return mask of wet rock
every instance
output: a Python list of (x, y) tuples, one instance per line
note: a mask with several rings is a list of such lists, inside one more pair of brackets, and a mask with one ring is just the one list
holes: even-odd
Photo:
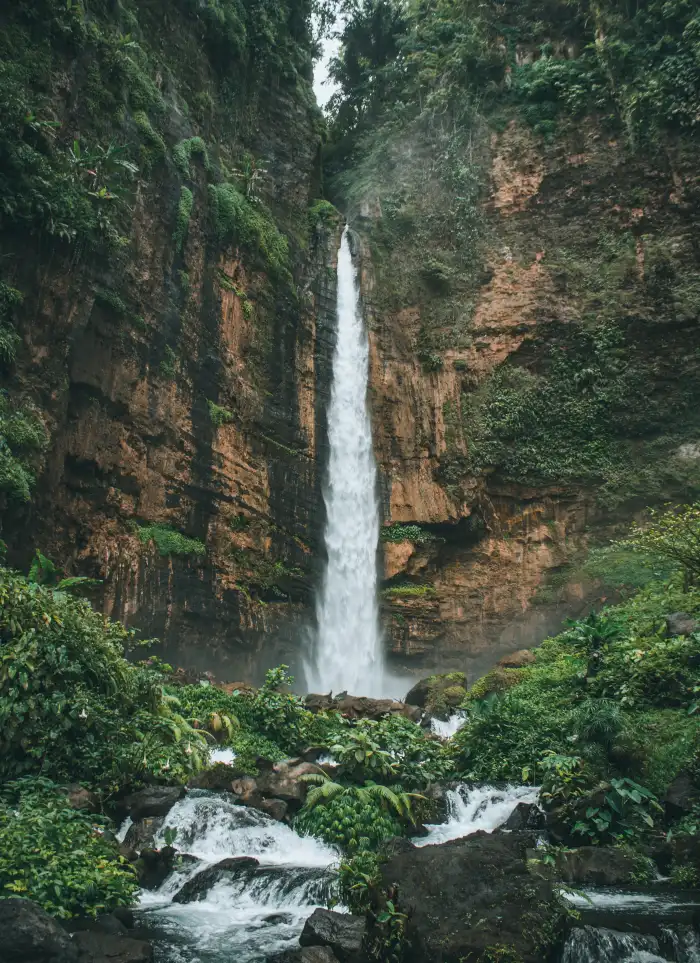
[(152, 963), (154, 958), (153, 949), (149, 942), (124, 936), (95, 932), (78, 932), (73, 937), (73, 942), (78, 954), (78, 963)]
[(522, 802), (517, 804), (515, 808), (506, 821), (500, 828), (501, 830), (516, 831), (538, 831), (544, 828), (546, 819), (545, 815), (536, 804)]
[(288, 811), (288, 805), (284, 800), (273, 798), (271, 799), (263, 799), (256, 807), (277, 821), (282, 822), (284, 821)]
[(90, 932), (98, 932), (113, 935), (127, 935), (127, 928), (122, 920), (115, 914), (103, 914), (94, 919), (88, 918), (74, 918), (70, 920), (64, 925), (68, 932), (73, 933), (85, 931)]
[(34, 902), (24, 899), (2, 899), (0, 903), (0, 957), (4, 963), (78, 963), (78, 952), (70, 937), (55, 920)]
[(536, 662), (536, 657), (534, 653), (527, 649), (521, 649), (507, 655), (500, 659), (498, 663), (498, 667), (509, 669), (516, 669), (523, 668)]
[(687, 613), (681, 612), (676, 612), (666, 617), (666, 633), (668, 637), (686, 636), (692, 634), (700, 629), (700, 622)]
[(258, 860), (252, 857), (232, 857), (223, 860), (213, 866), (208, 867), (187, 881), (174, 897), (172, 902), (181, 903), (195, 902), (203, 899), (216, 883), (230, 876), (256, 869), (259, 864)]
[(406, 695), (404, 700), (407, 704), (424, 708), (428, 699), (430, 688), (430, 681), (432, 677), (423, 678), (413, 686)]
[(132, 820), (136, 822), (147, 817), (156, 817), (165, 816), (170, 810), (186, 794), (183, 786), (166, 786), (164, 787), (148, 787), (128, 796), (124, 801)]
[(165, 817), (155, 817), (151, 818), (146, 818), (133, 823), (129, 828), (121, 845), (120, 850), (124, 856), (128, 853), (138, 852), (145, 848), (151, 847), (155, 837), (165, 823)]
[(285, 950), (268, 958), (268, 963), (339, 963), (338, 959), (329, 947), (323, 946), (311, 946)]
[(175, 858), (177, 854), (175, 849), (169, 845), (159, 849), (143, 849), (135, 865), (141, 886), (146, 889), (156, 889), (162, 884), (173, 869)]
[(364, 918), (317, 908), (306, 921), (299, 940), (301, 947), (328, 947), (341, 963), (359, 963), (362, 958), (362, 945), (366, 927)]
[(188, 788), (194, 788), (214, 791), (219, 792), (233, 792), (232, 785), (240, 776), (236, 771), (235, 765), (230, 765), (223, 763), (217, 763), (212, 766), (196, 774), (189, 779), (188, 784)]
[(382, 845), (382, 856), (387, 859), (391, 859), (395, 856), (405, 853), (410, 852), (416, 848), (414, 844), (407, 838), (397, 836), (386, 840)]
[(554, 869), (556, 877), (568, 883), (595, 886), (615, 886), (628, 883), (636, 865), (633, 857), (616, 848), (585, 846), (570, 851), (557, 853)]
[[(408, 914), (406, 934), (409, 942), (407, 960), (411, 963), (431, 963), (436, 960), (480, 960), (497, 946), (503, 955), (527, 963), (543, 963), (563, 932), (565, 914), (556, 897), (551, 881), (532, 877), (527, 866), (527, 848), (534, 846), (535, 836), (528, 833), (490, 834), (480, 833), (439, 845), (418, 848), (398, 855), (381, 865), (382, 887), (393, 895), (399, 911)], [(383, 930), (374, 925), (368, 939), (382, 936)]]
[(686, 772), (680, 772), (670, 785), (664, 797), (663, 801), (668, 815), (672, 817), (679, 817), (686, 813), (690, 812), (697, 803), (700, 795), (697, 790), (690, 775)]

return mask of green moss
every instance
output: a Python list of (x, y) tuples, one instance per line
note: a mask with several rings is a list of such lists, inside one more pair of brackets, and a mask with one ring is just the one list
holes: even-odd
[(435, 595), (435, 590), (433, 586), (424, 584), (406, 584), (387, 587), (382, 590), (382, 596), (388, 599), (394, 598), (411, 597), (424, 597), (428, 598)]
[(289, 278), (290, 263), (287, 240), (279, 231), (266, 208), (259, 202), (253, 203), (243, 196), (233, 184), (224, 183), (217, 185), (210, 185), (209, 190), (211, 217), (215, 236), (221, 244), (235, 243), (255, 256), (266, 267), (281, 278)]
[(202, 138), (198, 136), (196, 136), (180, 141), (173, 149), (173, 160), (177, 169), (182, 176), (189, 179), (191, 174), (190, 168), (192, 157), (197, 156), (202, 158), (205, 171), (210, 171), (210, 164), (208, 152), (206, 145)]
[(146, 170), (150, 170), (153, 164), (163, 159), (166, 153), (166, 145), (161, 135), (154, 129), (148, 116), (145, 111), (138, 111), (133, 115), (133, 120), (142, 141), (140, 154), (141, 166)]
[(159, 371), (161, 375), (171, 380), (175, 379), (177, 374), (178, 358), (174, 350), (168, 344), (164, 348), (163, 357), (159, 365)]
[(184, 186), (180, 188), (180, 195), (176, 219), (176, 225), (173, 237), (177, 251), (180, 252), (184, 246), (194, 202), (194, 198), (191, 190)]
[(153, 542), (161, 556), (189, 556), (202, 557), (206, 552), (205, 544), (196, 539), (191, 538), (163, 524), (155, 524), (147, 526), (137, 526), (136, 533), (140, 542), (145, 545)]
[(399, 523), (395, 523), (391, 525), (382, 527), (380, 534), (381, 541), (394, 542), (410, 541), (416, 544), (428, 543), (434, 540), (434, 536), (428, 531), (416, 524), (411, 524), (407, 525)]
[(321, 199), (313, 202), (308, 209), (308, 215), (309, 225), (312, 230), (320, 223), (325, 227), (336, 227), (342, 222), (342, 216), (338, 210), (329, 201)]
[(126, 317), (129, 313), (128, 307), (118, 293), (111, 289), (104, 289), (100, 288), (95, 293), (95, 303), (121, 317)]

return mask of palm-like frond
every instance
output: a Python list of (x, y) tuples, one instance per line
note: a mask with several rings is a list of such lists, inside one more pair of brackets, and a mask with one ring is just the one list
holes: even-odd
[(311, 809), (316, 805), (320, 803), (326, 803), (344, 794), (349, 791), (349, 787), (330, 781), (326, 781), (322, 785), (318, 785), (309, 791), (306, 800), (306, 808)]

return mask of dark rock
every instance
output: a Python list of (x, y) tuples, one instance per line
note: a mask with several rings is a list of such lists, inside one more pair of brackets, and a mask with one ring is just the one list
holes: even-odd
[(387, 715), (402, 715), (414, 721), (419, 721), (421, 714), (415, 706), (389, 699), (372, 699), (360, 696), (352, 696), (344, 693), (334, 698), (327, 696), (313, 694), (306, 696), (305, 702), (306, 708), (313, 712), (336, 710), (346, 717), (353, 720), (363, 718), (378, 720)]
[(79, 932), (74, 935), (73, 942), (78, 952), (78, 963), (152, 963), (154, 958), (152, 945), (148, 942), (124, 936), (95, 932)]
[(407, 704), (424, 708), (428, 699), (430, 688), (430, 678), (425, 678), (416, 683), (409, 691), (404, 700)]
[(0, 903), (0, 957), (4, 963), (78, 963), (78, 953), (70, 937), (60, 925), (40, 907), (32, 901), (23, 899), (2, 899)]
[[(563, 930), (565, 914), (557, 899), (551, 881), (531, 876), (526, 863), (527, 848), (534, 845), (535, 835), (526, 833), (480, 833), (465, 838), (420, 848), (397, 855), (381, 866), (383, 888), (392, 895), (399, 911), (408, 914), (406, 933), (408, 942), (407, 963), (431, 963), (435, 961), (480, 960), (497, 946), (524, 963), (542, 963), (549, 955)], [(384, 931), (375, 924), (368, 938), (381, 937)]]
[(133, 910), (128, 907), (118, 907), (113, 911), (111, 915), (118, 919), (127, 929), (132, 929), (135, 925), (135, 920)]
[(258, 804), (257, 808), (264, 812), (277, 821), (284, 822), (288, 809), (288, 804), (282, 799), (272, 799), (264, 799)]
[(401, 854), (411, 851), (417, 847), (406, 837), (393, 837), (382, 843), (382, 854), (384, 858), (389, 859)]
[(172, 871), (177, 851), (172, 846), (166, 846), (159, 849), (143, 849), (136, 864), (140, 885), (146, 889), (157, 889)]
[(105, 933), (113, 935), (127, 935), (127, 928), (121, 920), (116, 914), (104, 914), (95, 919), (87, 918), (73, 918), (67, 921), (64, 925), (67, 930), (71, 933), (82, 932), (94, 932)]
[(263, 923), (266, 925), (275, 925), (292, 923), (294, 918), (290, 914), (284, 913), (276, 913), (268, 916), (263, 919)]
[(285, 950), (268, 958), (268, 963), (339, 963), (338, 959), (329, 947), (323, 946), (311, 946), (309, 947), (297, 947)]
[(220, 792), (233, 792), (232, 784), (241, 774), (236, 771), (235, 765), (230, 765), (223, 763), (217, 763), (209, 768), (197, 773), (188, 780), (188, 788), (193, 788), (209, 790)]
[(515, 808), (506, 821), (500, 828), (501, 830), (516, 831), (537, 831), (544, 828), (546, 819), (545, 815), (536, 804), (522, 802), (517, 804)]
[(308, 694), (305, 698), (305, 707), (314, 713), (332, 710), (335, 706), (335, 702), (331, 693), (327, 695), (315, 694)]
[(700, 622), (688, 614), (681, 612), (677, 612), (666, 617), (666, 633), (668, 637), (686, 636), (692, 634), (700, 629)]
[(124, 801), (133, 821), (136, 822), (147, 817), (156, 817), (165, 816), (170, 810), (185, 794), (185, 789), (181, 786), (166, 786), (164, 787), (148, 787), (130, 795)]
[(556, 876), (568, 883), (596, 886), (615, 886), (628, 883), (636, 865), (634, 858), (619, 849), (593, 846), (585, 846), (565, 852), (557, 853), (555, 868)]
[(663, 800), (668, 816), (679, 817), (691, 811), (698, 801), (699, 795), (691, 777), (687, 772), (680, 772), (670, 785)]
[(299, 940), (301, 947), (329, 947), (341, 963), (359, 963), (362, 958), (362, 944), (366, 927), (364, 918), (317, 908), (306, 921)]
[(406, 697), (406, 703), (412, 706), (418, 706), (424, 709), (430, 714), (440, 719), (447, 719), (452, 711), (460, 705), (466, 695), (467, 677), (465, 673), (456, 671), (439, 675), (433, 675), (419, 681), (409, 692)]
[(121, 851), (124, 856), (129, 852), (134, 852), (138, 853), (143, 848), (151, 847), (155, 837), (164, 824), (166, 818), (162, 817), (157, 817), (153, 818), (146, 818), (133, 823), (129, 828), (121, 845)]
[(250, 857), (232, 857), (223, 860), (213, 866), (208, 867), (187, 881), (183, 887), (174, 895), (173, 901), (177, 903), (186, 903), (198, 901), (204, 898), (214, 885), (227, 876), (256, 869), (259, 864), (257, 859)]
[(516, 669), (523, 668), (536, 662), (536, 657), (534, 653), (527, 649), (521, 649), (507, 655), (500, 659), (497, 663), (499, 667), (504, 668)]

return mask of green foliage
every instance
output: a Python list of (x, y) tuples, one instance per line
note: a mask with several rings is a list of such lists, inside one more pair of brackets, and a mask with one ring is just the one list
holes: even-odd
[(139, 889), (134, 869), (103, 836), (108, 821), (74, 810), (69, 806), (65, 793), (47, 779), (24, 779), (4, 784), (0, 797), (0, 897), (5, 898), (19, 897), (34, 900), (50, 914), (65, 918), (77, 915), (95, 916), (135, 902)]
[(12, 404), (6, 392), (0, 391), (0, 495), (5, 494), (10, 500), (26, 502), (30, 500), (32, 490), (35, 484), (35, 467), (38, 456), (44, 449), (47, 443), (47, 435), (42, 422), (31, 406)]
[(116, 291), (110, 289), (98, 288), (95, 293), (95, 303), (111, 311), (116, 315), (120, 317), (126, 317), (129, 312), (126, 304)]
[(360, 781), (364, 778), (386, 777), (394, 774), (398, 764), (394, 763), (390, 751), (382, 749), (375, 736), (380, 724), (373, 720), (362, 719), (351, 729), (345, 730), (342, 734), (342, 740), (331, 746), (331, 753), (345, 769), (351, 771), (355, 779)]
[(312, 230), (316, 228), (319, 223), (327, 228), (337, 227), (341, 222), (342, 216), (338, 210), (328, 200), (320, 199), (315, 201), (309, 206), (308, 213), (309, 226)]
[(279, 231), (267, 209), (259, 202), (253, 203), (241, 193), (233, 184), (225, 183), (209, 186), (210, 209), (214, 234), (220, 244), (236, 244), (254, 256), (267, 268), (280, 278), (285, 279), (289, 277), (289, 254), (287, 240)]
[(395, 542), (410, 541), (417, 545), (434, 541), (434, 536), (417, 524), (407, 524), (395, 523), (381, 528), (380, 535), (381, 541)]
[(79, 776), (93, 784), (112, 788), (147, 777), (160, 778), (169, 770), (171, 777), (183, 778), (200, 765), (206, 752), (202, 736), (193, 730), (177, 711), (176, 703), (163, 693), (160, 675), (124, 659), (124, 647), (133, 637), (125, 628), (95, 613), (87, 603), (63, 592), (34, 584), (4, 568), (0, 572), (0, 753), (0, 778), (13, 778), (25, 773), (38, 773), (62, 780)]
[(180, 190), (175, 230), (173, 234), (173, 239), (178, 252), (182, 251), (187, 234), (190, 219), (193, 207), (194, 199), (192, 192), (189, 188), (182, 186)]
[(210, 171), (210, 165), (208, 151), (205, 143), (200, 136), (195, 136), (190, 138), (183, 140), (173, 147), (173, 160), (179, 172), (184, 178), (189, 179), (191, 174), (190, 167), (193, 156), (201, 156), (205, 171)]
[(176, 353), (170, 345), (165, 345), (163, 352), (163, 357), (160, 363), (159, 368), (160, 373), (165, 377), (172, 380), (176, 377), (177, 373), (178, 357)]
[(389, 586), (382, 590), (382, 596), (389, 599), (393, 598), (412, 597), (431, 597), (435, 595), (435, 590), (433, 586), (425, 584), (407, 583), (405, 584), (393, 585)]
[(333, 781), (320, 773), (318, 777), (310, 776), (304, 777), (308, 782), (316, 781), (320, 783), (309, 791), (305, 804), (295, 820), (295, 829), (301, 833), (318, 836), (351, 852), (360, 848), (363, 839), (373, 847), (384, 839), (403, 834), (405, 828), (400, 819), (410, 819), (410, 794), (405, 793), (397, 794), (385, 786), (367, 783), (363, 786), (344, 785)]
[(378, 855), (368, 849), (360, 849), (347, 859), (341, 862), (339, 870), (339, 888), (340, 902), (347, 907), (352, 914), (362, 915), (370, 908), (372, 891), (377, 889), (381, 880)]
[(209, 399), (207, 403), (212, 424), (217, 428), (234, 420), (234, 416), (231, 411), (218, 405)]
[(146, 111), (138, 109), (133, 116), (133, 120), (142, 142), (140, 153), (141, 164), (145, 170), (149, 170), (154, 163), (163, 159), (166, 153), (166, 145), (160, 133), (153, 127)]
[(585, 817), (574, 824), (573, 831), (595, 842), (605, 841), (611, 838), (618, 840), (635, 840), (648, 829), (654, 829), (653, 813), (664, 811), (651, 791), (627, 778), (613, 778), (602, 805), (589, 806), (585, 812)]
[(13, 316), (15, 308), (23, 302), (23, 293), (0, 280), (0, 362), (9, 365), (14, 362), (21, 340), (13, 325)]
[(700, 503), (662, 511), (649, 510), (650, 521), (649, 525), (635, 527), (629, 538), (622, 542), (621, 546), (643, 553), (654, 558), (680, 565), (691, 579), (697, 579), (700, 575)]
[(145, 545), (153, 542), (161, 556), (189, 556), (202, 557), (207, 552), (204, 544), (196, 539), (188, 537), (164, 524), (157, 523), (149, 526), (137, 526), (136, 534), (140, 542)]

